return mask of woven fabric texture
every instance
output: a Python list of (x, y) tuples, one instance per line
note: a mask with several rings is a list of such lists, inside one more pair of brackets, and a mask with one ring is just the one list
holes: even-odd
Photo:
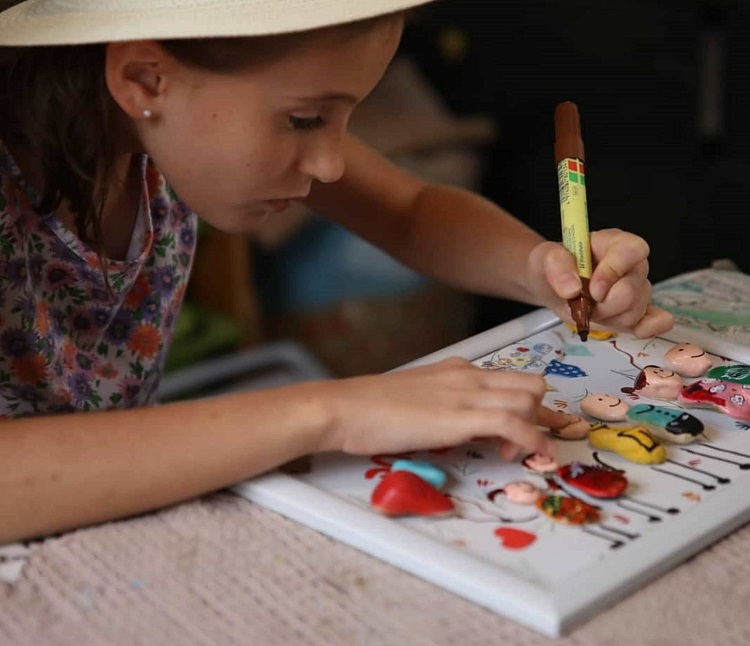
[(552, 641), (433, 585), (231, 494), (219, 494), (143, 517), (77, 531), (35, 546), (18, 583), (0, 588), (0, 645), (42, 646), (176, 646), (298, 646), (440, 646), (444, 645), (563, 646), (747, 646), (750, 642), (750, 558), (750, 525), (744, 528), (599, 615), (564, 638)]

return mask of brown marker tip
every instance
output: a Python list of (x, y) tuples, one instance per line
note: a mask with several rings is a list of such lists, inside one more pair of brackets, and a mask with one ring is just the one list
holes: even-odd
[(558, 164), (563, 158), (576, 158), (585, 161), (585, 156), (581, 130), (579, 112), (575, 103), (568, 101), (557, 104), (555, 110), (554, 118), (555, 126), (555, 163)]
[(589, 280), (584, 278), (582, 281), (582, 292), (577, 296), (568, 300), (568, 302), (573, 320), (576, 326), (577, 332), (583, 343), (587, 340), (590, 329), (590, 322), (592, 314), (593, 302), (590, 295), (588, 286)]

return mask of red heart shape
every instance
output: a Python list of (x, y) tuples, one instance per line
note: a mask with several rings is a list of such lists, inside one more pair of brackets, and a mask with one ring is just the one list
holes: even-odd
[(534, 543), (537, 537), (536, 535), (527, 531), (511, 527), (502, 527), (495, 530), (494, 534), (499, 538), (501, 546), (507, 549), (517, 550), (524, 549)]
[(391, 517), (408, 515), (429, 516), (443, 516), (451, 514), (454, 510), (454, 506), (449, 497), (418, 476), (408, 471), (395, 471), (386, 474), (372, 492), (371, 499), (371, 504), (374, 509), (383, 515)]

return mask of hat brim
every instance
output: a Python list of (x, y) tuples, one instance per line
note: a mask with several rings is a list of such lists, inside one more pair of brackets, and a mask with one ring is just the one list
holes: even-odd
[(433, 0), (225, 0), (96, 0), (27, 0), (0, 13), (0, 46), (75, 45), (129, 40), (258, 36), (305, 31), (375, 17), (425, 4)]

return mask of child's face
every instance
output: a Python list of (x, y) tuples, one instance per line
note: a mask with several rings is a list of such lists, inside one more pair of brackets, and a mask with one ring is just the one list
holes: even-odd
[(277, 60), (246, 70), (223, 74), (187, 68), (170, 57), (166, 74), (165, 91), (154, 122), (137, 121), (142, 145), (183, 201), (212, 225), (228, 232), (252, 232), (267, 215), (284, 209), (289, 200), (305, 198), (314, 181), (335, 182), (344, 172), (344, 142), (347, 123), (354, 106), (373, 90), (396, 51), (403, 27), (399, 20), (380, 22), (370, 30), (345, 39), (334, 33), (321, 36)]

